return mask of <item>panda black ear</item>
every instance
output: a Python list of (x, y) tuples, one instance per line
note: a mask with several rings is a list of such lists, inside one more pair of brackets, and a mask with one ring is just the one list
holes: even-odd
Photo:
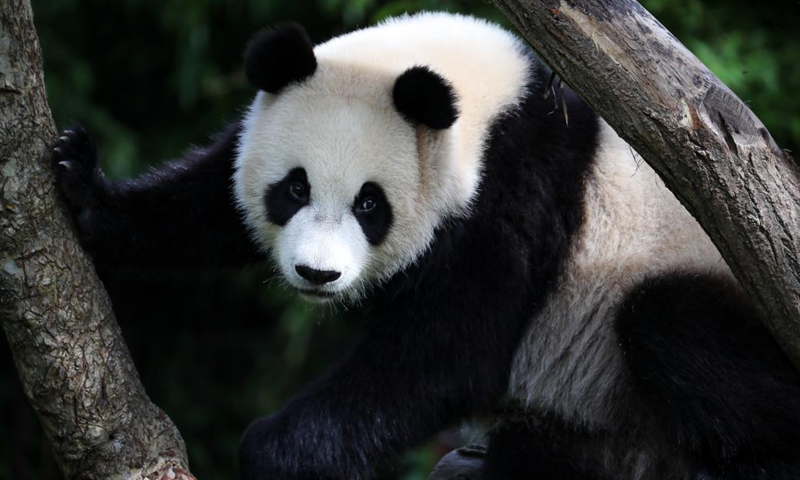
[(313, 50), (313, 45), (306, 32), (301, 26), (294, 24), (288, 24), (260, 31), (249, 43), (245, 53), (245, 69), (246, 75), (251, 85), (266, 92), (275, 94), (291, 83), (298, 83), (311, 76), (316, 71), (317, 63)]
[(396, 79), (393, 91), (393, 100), (396, 108), (405, 118), (413, 123), (423, 124), (433, 129), (447, 129), (457, 120), (459, 113), (457, 105), (457, 96), (451, 85), (442, 77), (425, 66), (416, 66), (407, 70)]

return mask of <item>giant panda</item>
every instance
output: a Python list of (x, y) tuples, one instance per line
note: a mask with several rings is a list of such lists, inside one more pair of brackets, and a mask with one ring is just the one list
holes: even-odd
[(259, 32), (247, 48), (244, 70), (258, 92), (246, 113), (210, 145), (136, 179), (109, 182), (98, 167), (94, 144), (82, 128), (66, 130), (53, 151), (58, 184), (74, 213), (83, 242), (99, 263), (157, 268), (235, 265), (271, 261), (287, 284), (304, 297), (320, 303), (358, 306), (365, 315), (365, 333), (349, 354), (276, 413), (255, 421), (246, 431), (239, 454), (242, 479), (335, 480), (362, 478), (375, 466), (452, 424), (474, 417), (486, 418), (488, 450), (481, 474), (488, 480), (735, 480), (800, 479), (800, 379), (757, 318), (721, 256), (692, 217), (637, 154), (572, 91), (552, 88), (551, 76), (520, 40), (497, 26), (463, 15), (426, 13), (391, 19), (314, 46), (300, 26), (286, 25)]

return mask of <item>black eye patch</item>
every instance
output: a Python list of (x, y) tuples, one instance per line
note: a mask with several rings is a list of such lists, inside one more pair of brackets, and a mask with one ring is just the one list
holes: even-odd
[(392, 223), (392, 212), (391, 207), (383, 190), (379, 185), (373, 182), (367, 182), (362, 187), (359, 193), (355, 198), (352, 209), (353, 213), (360, 225), (369, 243), (374, 246), (379, 245), (387, 235)]
[(310, 186), (308, 182), (306, 173), (303, 168), (298, 167), (293, 169), (281, 180), (268, 186), (265, 196), (265, 202), (267, 210), (267, 218), (269, 222), (283, 227), (298, 211), (309, 203), (310, 199)]

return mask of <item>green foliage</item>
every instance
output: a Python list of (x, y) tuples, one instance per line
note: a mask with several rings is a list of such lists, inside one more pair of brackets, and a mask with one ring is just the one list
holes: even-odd
[[(111, 177), (127, 177), (179, 154), (191, 144), (200, 144), (243, 111), (253, 93), (242, 72), (241, 53), (249, 37), (262, 26), (292, 20), (306, 26), (315, 42), (399, 14), (421, 10), (444, 10), (474, 14), (507, 24), (489, 2), (473, 0), (314, 0), (296, 3), (273, 0), (33, 0), (35, 18), (45, 58), (45, 69), (50, 105), (60, 128), (78, 120), (98, 136), (104, 167)], [(159, 274), (145, 277), (132, 272), (102, 272), (149, 395), (176, 421), (186, 440), (194, 473), (205, 480), (231, 478), (239, 436), (250, 420), (278, 409), (306, 381), (342, 354), (359, 329), (346, 312), (326, 314), (285, 296), (277, 281), (263, 282), (269, 272), (254, 270), (197, 275)], [(796, 150), (800, 145), (800, 36), (798, 30), (800, 6), (796, 0), (784, 0), (759, 8), (743, 0), (647, 0), (642, 3), (756, 111), (781, 146)], [(13, 448), (0, 449), (0, 479), (55, 478), (45, 448), (32, 413), (25, 404), (4, 342), (0, 348), (0, 419), (0, 438), (12, 438)], [(440, 446), (418, 448), (380, 476), (386, 479), (423, 480), (442, 451)]]

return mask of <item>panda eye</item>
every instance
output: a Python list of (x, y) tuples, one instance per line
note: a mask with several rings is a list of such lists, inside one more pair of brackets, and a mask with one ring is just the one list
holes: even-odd
[(367, 213), (374, 210), (377, 205), (377, 200), (370, 196), (368, 196), (361, 199), (355, 209), (357, 214), (362, 214)]
[(308, 202), (308, 189), (304, 183), (299, 181), (295, 181), (290, 183), (288, 191), (290, 196), (295, 200), (302, 202)]

